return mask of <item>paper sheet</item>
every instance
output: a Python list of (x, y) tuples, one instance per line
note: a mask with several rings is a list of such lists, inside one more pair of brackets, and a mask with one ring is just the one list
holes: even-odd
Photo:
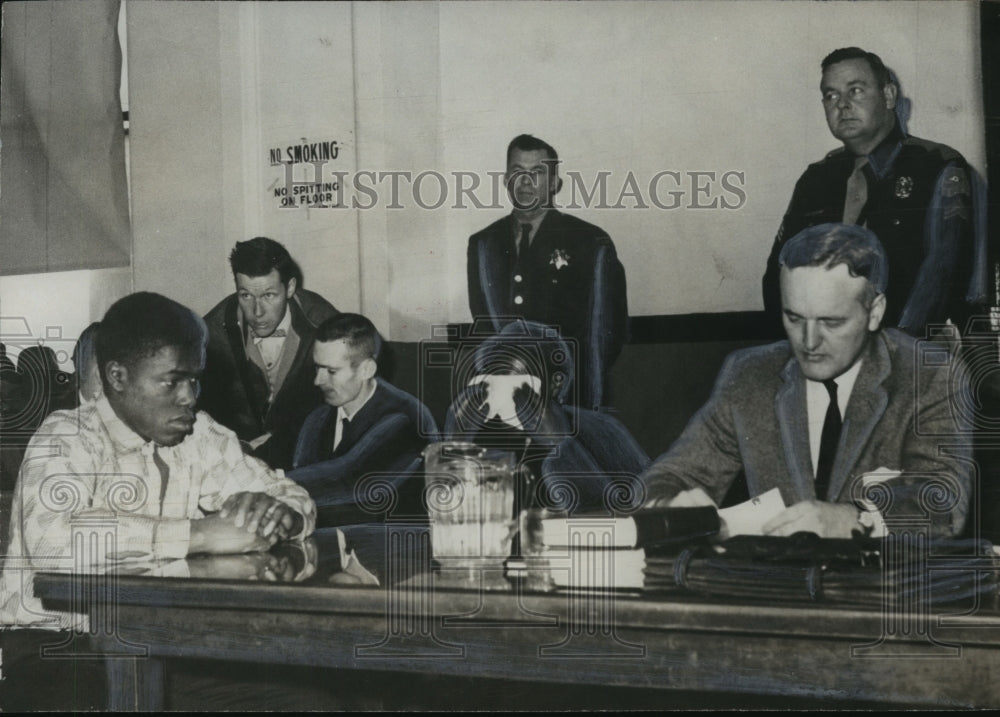
[(724, 521), (728, 531), (728, 537), (739, 535), (762, 535), (762, 527), (772, 518), (786, 508), (778, 487), (772, 489), (756, 497), (737, 505), (718, 511), (720, 519)]
[[(331, 577), (331, 582), (354, 582), (364, 585), (380, 585), (378, 578), (364, 567), (361, 563), (353, 549), (348, 553), (346, 549), (346, 537), (339, 527), (336, 531), (340, 553), (342, 572)], [(333, 581), (333, 577), (344, 578), (349, 575), (353, 580), (342, 580)]]

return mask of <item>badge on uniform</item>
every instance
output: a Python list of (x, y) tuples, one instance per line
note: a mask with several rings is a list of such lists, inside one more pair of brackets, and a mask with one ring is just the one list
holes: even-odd
[(555, 249), (551, 255), (549, 264), (555, 267), (556, 271), (560, 269), (564, 266), (568, 266), (571, 257), (569, 253), (561, 249)]
[(895, 187), (895, 197), (902, 199), (906, 199), (911, 195), (913, 187), (913, 179), (908, 176), (901, 176), (896, 180)]

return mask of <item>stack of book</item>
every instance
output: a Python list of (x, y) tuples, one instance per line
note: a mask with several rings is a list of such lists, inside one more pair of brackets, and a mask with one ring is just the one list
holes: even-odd
[(824, 539), (809, 531), (782, 537), (743, 533), (725, 540), (717, 540), (726, 512), (710, 508), (642, 510), (629, 517), (579, 517), (541, 520), (540, 536), (544, 546), (530, 558), (539, 562), (556, 588), (563, 590), (649, 592), (684, 591), (719, 598), (801, 602), (821, 601), (851, 606), (895, 605), (909, 610), (919, 604), (950, 604), (981, 600), (994, 607), (1000, 600), (997, 589), (1000, 559), (986, 540), (929, 539), (920, 535), (891, 535), (885, 538)]
[(551, 572), (551, 579), (557, 587), (574, 589), (661, 590), (685, 587), (686, 569), (695, 550), (701, 555), (713, 555), (708, 539), (759, 534), (763, 525), (786, 508), (780, 492), (775, 488), (741, 504), (720, 510), (713, 506), (649, 509), (643, 509), (625, 517), (587, 516), (542, 519), (539, 540), (543, 547), (534, 554)]
[(627, 517), (590, 516), (542, 519), (540, 529), (541, 548), (535, 551), (532, 560), (549, 571), (553, 583), (560, 588), (586, 590), (652, 590), (674, 588), (673, 559), (682, 548), (718, 534), (720, 525), (718, 512), (714, 507), (643, 509)]

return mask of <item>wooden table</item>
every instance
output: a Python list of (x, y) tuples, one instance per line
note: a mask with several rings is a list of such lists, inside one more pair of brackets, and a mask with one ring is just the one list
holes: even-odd
[[(120, 576), (102, 589), (112, 590), (111, 609), (95, 600), (90, 606), (92, 629), (108, 660), (111, 709), (163, 709), (165, 663), (172, 658), (198, 658), (458, 676), (492, 677), (552, 683), (774, 695), (822, 700), (867, 700), (911, 706), (1000, 707), (1000, 612), (975, 606), (893, 614), (877, 609), (840, 608), (821, 604), (741, 602), (670, 593), (655, 595), (531, 591), (523, 581), (510, 582), (499, 572), (428, 571), (429, 563), (408, 556), (409, 565), (387, 565), (384, 587), (334, 586), (318, 573), (310, 584), (283, 584), (209, 579)], [(67, 608), (79, 594), (79, 578), (44, 572), (36, 577), (35, 590), (49, 606)]]

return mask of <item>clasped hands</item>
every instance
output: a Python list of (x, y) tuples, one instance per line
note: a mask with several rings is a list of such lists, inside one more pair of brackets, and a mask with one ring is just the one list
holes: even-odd
[(304, 521), (299, 513), (278, 499), (261, 492), (241, 492), (229, 496), (218, 512), (191, 522), (189, 554), (202, 553), (220, 554), (265, 551), (280, 541), (287, 540), (302, 531)]
[[(852, 532), (858, 528), (858, 510), (854, 505), (813, 500), (807, 500), (795, 504), (785, 509), (762, 526), (763, 535), (785, 536), (804, 531), (812, 532), (823, 538), (852, 538)], [(686, 507), (715, 506), (715, 502), (700, 488), (693, 488), (679, 493), (671, 499), (657, 499), (647, 504), (653, 507)], [(727, 536), (723, 527), (722, 536)]]
[(539, 377), (526, 374), (479, 375), (470, 380), (468, 389), (462, 393), (456, 403), (454, 415), (461, 431), (472, 431), (484, 427), (491, 418), (520, 431), (531, 433), (535, 442), (544, 441), (548, 438), (558, 439), (571, 433), (572, 429), (561, 412), (554, 410), (553, 402), (543, 399), (544, 387)]

